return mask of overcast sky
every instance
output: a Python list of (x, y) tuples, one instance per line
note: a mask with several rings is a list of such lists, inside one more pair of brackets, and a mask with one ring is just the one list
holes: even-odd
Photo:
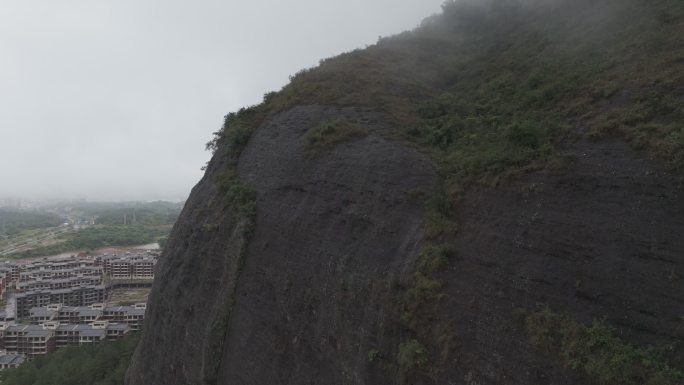
[(317, 64), (319, 59), (377, 42), (377, 38), (415, 27), (424, 17), (439, 11), (442, 0), (271, 0), (251, 1), (185, 0), (0, 0), (0, 197), (17, 196), (28, 198), (85, 198), (91, 200), (123, 200), (184, 199), (203, 173), (200, 169), (210, 156), (203, 146), (222, 123), (224, 114), (258, 102), (265, 92), (280, 89), (297, 70)]

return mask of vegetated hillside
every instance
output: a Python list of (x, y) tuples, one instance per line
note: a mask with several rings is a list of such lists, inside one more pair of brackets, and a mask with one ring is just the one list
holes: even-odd
[(156, 225), (171, 224), (175, 222), (179, 215), (182, 208), (182, 203), (159, 201), (154, 202), (137, 202), (109, 204), (95, 204), (83, 205), (82, 210), (92, 216), (96, 217), (96, 223), (106, 225), (138, 224), (141, 225)]
[(168, 241), (151, 296), (144, 334), (127, 374), (127, 384), (678, 384), (684, 381), (682, 304), (684, 296), (684, 201), (681, 197), (684, 160), (684, 4), (679, 0), (447, 1), (442, 14), (427, 19), (417, 30), (381, 40), (376, 45), (323, 61), (318, 67), (298, 73), (282, 91), (265, 95), (263, 103), (226, 116), (225, 124), (208, 147), (215, 151), (204, 177), (194, 189)]
[(46, 228), (60, 225), (62, 221), (60, 217), (56, 215), (47, 213), (22, 210), (0, 209), (0, 235), (2, 237), (15, 235), (26, 229)]

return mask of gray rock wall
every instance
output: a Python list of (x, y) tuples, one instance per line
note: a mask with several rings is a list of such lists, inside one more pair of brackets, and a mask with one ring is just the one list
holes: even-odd
[[(427, 157), (408, 147), (379, 135), (387, 128), (381, 115), (364, 109), (341, 109), (314, 106), (297, 108), (273, 118), (257, 130), (240, 159), (239, 170), (242, 181), (257, 192), (256, 230), (239, 277), (222, 356), (212, 357), (221, 361), (218, 384), (386, 383), (368, 369), (367, 351), (378, 344), (393, 350), (398, 342), (398, 296), (403, 295), (391, 283), (410, 271), (422, 240), (423, 196), (430, 194), (437, 178)], [(191, 196), (162, 259), (146, 321), (144, 336), (128, 374), (128, 384), (196, 384), (209, 377), (203, 357), (211, 353), (211, 334), (206, 323), (222, 311), (235, 286), (236, 249), (235, 222), (230, 212), (224, 212), (218, 190), (212, 183), (212, 176), (221, 166), (214, 160)], [(330, 118), (352, 119), (370, 130), (369, 136), (341, 144), (315, 160), (304, 157), (302, 136), (311, 127)], [(206, 224), (220, 223), (219, 229), (209, 234), (202, 229)]]
[[(397, 141), (384, 138), (388, 126), (384, 116), (369, 110), (302, 106), (274, 117), (257, 130), (240, 158), (239, 173), (244, 183), (257, 191), (256, 233), (248, 246), (244, 266), (238, 270), (237, 256), (243, 243), (237, 222), (211, 178), (223, 167), (218, 156), (212, 161), (204, 179), (195, 188), (166, 248), (150, 302), (144, 335), (128, 373), (127, 384), (398, 384), (401, 376), (393, 362), (399, 343), (413, 337), (400, 324), (401, 303), (422, 243), (423, 202), (435, 186), (436, 176), (428, 157)], [(533, 172), (495, 189), (472, 188), (457, 206), (458, 236), (443, 240), (454, 245), (455, 257), (440, 275), (444, 296), (433, 307), (435, 322), (451, 322), (457, 344), (447, 360), (436, 360), (440, 345), (436, 339), (423, 340), (432, 353), (433, 369), (407, 381), (414, 384), (586, 384), (592, 382), (565, 367), (558, 359), (532, 349), (523, 326), (514, 316), (515, 308), (533, 310), (542, 305), (586, 323), (605, 317), (627, 343), (675, 346), (669, 357), (682, 368), (681, 344), (684, 289), (684, 203), (676, 179), (620, 141), (572, 144), (566, 151), (573, 160), (561, 170)], [(371, 135), (341, 145), (315, 159), (305, 158), (302, 137), (308, 128), (333, 116), (354, 120), (369, 128)], [(371, 363), (367, 355), (372, 348), (384, 353), (389, 364)], [(219, 339), (211, 326), (224, 316), (226, 329)]]

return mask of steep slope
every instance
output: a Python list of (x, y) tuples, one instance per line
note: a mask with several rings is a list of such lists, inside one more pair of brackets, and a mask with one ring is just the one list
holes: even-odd
[(681, 346), (684, 260), (684, 201), (681, 197), (684, 139), (684, 46), (684, 3), (673, 1), (458, 1), (445, 3), (443, 14), (426, 20), (418, 30), (380, 41), (376, 46), (323, 61), (319, 67), (299, 73), (281, 92), (266, 95), (263, 104), (227, 115), (224, 127), (208, 145), (216, 152), (203, 179), (194, 189), (166, 247), (151, 297), (145, 331), (127, 375), (127, 384), (645, 384), (675, 384), (684, 382), (684, 351)]
[[(562, 172), (534, 172), (496, 190), (475, 189), (467, 194), (459, 207), (459, 222), (464, 224), (455, 241), (459, 256), (441, 276), (447, 296), (439, 303), (447, 317), (457, 324), (458, 364), (445, 368), (449, 378), (473, 378), (474, 383), (509, 384), (662, 383), (682, 383), (673, 379), (656, 381), (657, 375), (640, 377), (631, 371), (649, 371), (632, 362), (608, 364), (573, 350), (571, 343), (584, 344), (580, 337), (572, 333), (560, 337), (562, 325), (537, 318), (547, 306), (555, 312), (571, 315), (572, 320), (589, 325), (596, 320), (605, 320), (622, 340), (642, 347), (653, 346), (666, 352), (671, 366), (684, 368), (684, 353), (681, 348), (682, 328), (681, 310), (684, 291), (680, 276), (684, 263), (681, 258), (684, 244), (681, 232), (684, 227), (684, 201), (676, 180), (656, 164), (618, 140), (599, 143), (583, 143), (566, 150), (574, 159)], [(573, 372), (556, 366), (558, 362), (583, 368), (585, 359), (597, 360), (587, 379), (572, 379)], [(542, 358), (545, 353), (566, 353), (571, 357), (556, 356), (550, 363)], [(598, 343), (593, 349), (606, 354)], [(543, 335), (542, 341), (533, 340), (539, 333)], [(520, 315), (524, 308), (531, 313)]]
[[(149, 324), (159, 327), (149, 345), (142, 348), (131, 372), (138, 376), (137, 383), (190, 384), (206, 380), (221, 383), (307, 383), (307, 379), (323, 377), (330, 383), (342, 382), (367, 364), (363, 352), (384, 334), (379, 324), (397, 319), (395, 306), (366, 309), (356, 306), (354, 298), (362, 293), (380, 304), (389, 299), (390, 279), (410, 269), (422, 239), (423, 203), (418, 197), (429, 193), (437, 179), (428, 158), (405, 146), (382, 137), (379, 133), (387, 130), (381, 114), (362, 109), (342, 109), (311, 106), (297, 108), (277, 116), (257, 130), (241, 158), (240, 171), (246, 184), (257, 192), (257, 226), (243, 262), (239, 262), (241, 240), (234, 217), (223, 218), (224, 202), (211, 196), (216, 190), (207, 176), (193, 191), (194, 200), (184, 210), (183, 223), (175, 229), (167, 250), (175, 250), (167, 255), (160, 276), (177, 278), (159, 280), (151, 299)], [(366, 137), (341, 145), (317, 159), (306, 159), (302, 137), (310, 127), (333, 117), (357, 119), (370, 130)], [(230, 322), (217, 334), (211, 322), (227, 315)], [(145, 369), (160, 366), (159, 356), (153, 352), (164, 352), (165, 370), (149, 371)], [(336, 365), (348, 366), (347, 374), (323, 368)], [(210, 349), (216, 338), (224, 338), (218, 351)], [(293, 359), (300, 355), (309, 356), (305, 361)], [(245, 361), (221, 357), (244, 357)], [(213, 161), (209, 171), (219, 167)], [(221, 312), (227, 307), (233, 309), (227, 314)], [(240, 285), (235, 286), (238, 273)]]

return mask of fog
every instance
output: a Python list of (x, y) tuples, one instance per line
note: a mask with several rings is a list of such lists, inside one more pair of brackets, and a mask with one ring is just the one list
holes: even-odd
[(264, 93), (280, 89), (297, 70), (315, 65), (322, 58), (377, 42), (377, 38), (415, 27), (426, 16), (439, 11), (442, 0), (363, 0), (231, 1), (125, 0), (95, 1), (76, 0), (2, 0), (0, 8), (0, 198), (11, 196), (27, 199), (152, 200), (183, 200), (202, 175), (201, 168), (211, 156), (203, 147), (221, 125), (225, 113), (259, 102)]

